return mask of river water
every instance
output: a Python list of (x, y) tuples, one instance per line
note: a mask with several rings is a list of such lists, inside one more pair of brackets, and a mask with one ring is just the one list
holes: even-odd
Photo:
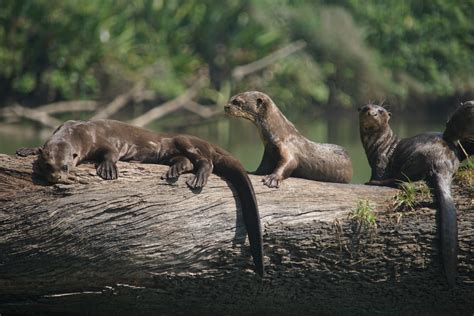
[[(223, 116), (222, 118), (203, 124), (186, 124), (186, 119), (180, 121), (178, 128), (169, 124), (170, 120), (165, 120), (166, 124), (159, 122), (147, 127), (158, 132), (176, 132), (189, 134), (197, 136), (219, 145), (237, 157), (249, 171), (256, 170), (263, 154), (263, 146), (254, 125), (249, 121)], [(370, 169), (359, 138), (358, 121), (358, 115), (355, 111), (350, 113), (327, 115), (311, 118), (292, 118), (293, 124), (308, 138), (317, 142), (327, 142), (341, 145), (347, 149), (353, 162), (354, 172), (353, 183), (362, 183), (368, 180), (370, 175)], [(393, 129), (400, 137), (406, 137), (429, 131), (443, 131), (448, 113), (425, 113), (415, 116), (404, 113), (394, 113), (391, 123)], [(27, 146), (40, 146), (52, 131), (35, 130), (29, 125), (25, 125), (19, 128), (0, 128), (0, 153), (13, 154), (17, 148)], [(183, 114), (176, 114), (174, 120), (178, 116)]]

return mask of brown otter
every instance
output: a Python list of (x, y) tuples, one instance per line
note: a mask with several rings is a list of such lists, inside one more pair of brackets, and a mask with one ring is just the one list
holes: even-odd
[[(441, 250), (444, 268), (449, 286), (453, 287), (455, 283), (457, 260), (457, 230), (456, 209), (451, 194), (451, 185), (452, 177), (462, 160), (466, 159), (466, 155), (474, 155), (474, 101), (463, 103), (448, 121), (445, 133), (425, 133), (401, 140), (394, 134), (389, 125), (390, 113), (380, 106), (370, 104), (359, 108), (360, 130), (360, 137), (372, 170), (371, 178), (367, 184), (395, 186), (402, 181), (416, 181), (424, 179), (433, 190), (436, 199), (439, 205), (441, 245)], [(466, 152), (461, 147), (461, 142)]]
[(352, 177), (352, 164), (347, 152), (343, 147), (337, 145), (316, 143), (306, 139), (280, 111), (270, 97), (262, 92), (254, 91), (248, 91), (233, 96), (225, 107), (226, 112), (233, 116), (245, 118), (253, 122), (257, 127), (265, 147), (261, 163), (254, 173), (258, 175), (267, 175), (261, 180), (269, 187), (279, 187), (282, 181), (291, 176), (313, 180), (332, 182), (349, 183)]
[(262, 240), (259, 214), (255, 194), (250, 180), (242, 164), (230, 154), (217, 146), (194, 136), (157, 134), (151, 131), (114, 120), (94, 120), (90, 121), (69, 121), (60, 126), (41, 148), (20, 148), (16, 153), (21, 156), (38, 154), (38, 165), (40, 173), (53, 183), (66, 179), (70, 171), (83, 160), (97, 161), (97, 174), (104, 179), (109, 180), (118, 178), (117, 161), (135, 161), (170, 165), (169, 170), (161, 177), (168, 179), (178, 178), (182, 173), (194, 171), (195, 175), (186, 183), (193, 189), (200, 188), (206, 185), (209, 176), (212, 172), (228, 180), (234, 187), (237, 192), (241, 202), (243, 217), (249, 239), (251, 251), (258, 275), (264, 275)]

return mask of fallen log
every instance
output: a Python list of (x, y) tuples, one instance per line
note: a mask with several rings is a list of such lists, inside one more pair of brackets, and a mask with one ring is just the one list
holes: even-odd
[(283, 59), (298, 51), (303, 49), (307, 46), (306, 42), (302, 40), (298, 40), (287, 45), (279, 49), (260, 59), (245, 65), (239, 66), (233, 69), (232, 74), (232, 78), (237, 81), (241, 80), (246, 76), (253, 73), (261, 70), (275, 63), (281, 59)]
[(18, 104), (13, 105), (5, 108), (0, 114), (5, 117), (12, 119), (13, 118), (26, 118), (39, 123), (46, 127), (55, 128), (61, 124), (61, 121), (51, 116), (47, 113), (24, 107)]
[(100, 104), (98, 101), (90, 100), (70, 100), (72, 101), (53, 102), (55, 103), (46, 104), (35, 108), (35, 110), (40, 112), (44, 112), (48, 114), (55, 114), (69, 112), (74, 112), (93, 111), (97, 109)]
[[(454, 290), (448, 290), (439, 262), (434, 205), (428, 204), (413, 212), (395, 213), (390, 208), (391, 200), (398, 190), (387, 188), (325, 183), (300, 179), (287, 179), (280, 189), (268, 189), (260, 183), (260, 177), (251, 176), (256, 192), (264, 231), (265, 259), (267, 275), (262, 280), (254, 273), (243, 226), (232, 187), (214, 174), (200, 194), (188, 190), (184, 174), (174, 185), (159, 179), (167, 166), (132, 163), (119, 163), (119, 180), (104, 181), (97, 177), (93, 165), (83, 164), (73, 172), (71, 183), (48, 185), (32, 173), (32, 157), (22, 158), (0, 155), (0, 313), (69, 312), (126, 314), (135, 313), (198, 314), (287, 314), (302, 315), (311, 313), (470, 314), (474, 309), (474, 216), (472, 204), (459, 199), (473, 193), (455, 194), (458, 210), (460, 256), (458, 281)], [(353, 214), (360, 199), (369, 200), (375, 214), (377, 227), (367, 225)]]
[(111, 117), (121, 109), (127, 105), (133, 99), (135, 95), (139, 94), (139, 91), (143, 91), (144, 81), (139, 81), (128, 91), (115, 97), (110, 103), (99, 109), (90, 119), (106, 119)]
[(51, 115), (61, 113), (70, 112), (93, 111), (99, 106), (99, 102), (91, 100), (74, 100), (72, 101), (56, 102), (39, 106), (35, 108), (29, 108), (16, 104), (5, 107), (0, 110), (0, 116), (4, 117), (9, 123), (13, 122), (17, 123), (22, 117), (37, 122), (46, 127), (55, 129), (62, 122)]
[(192, 100), (207, 83), (208, 80), (206, 76), (201, 73), (199, 76), (190, 88), (189, 88), (182, 94), (173, 99), (154, 107), (143, 114), (131, 120), (130, 123), (137, 126), (143, 127), (155, 120), (156, 120), (168, 114), (184, 107), (186, 103), (191, 102)]

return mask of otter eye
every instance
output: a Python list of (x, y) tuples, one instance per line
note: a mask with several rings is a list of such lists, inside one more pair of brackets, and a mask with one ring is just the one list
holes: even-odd
[(240, 103), (237, 99), (233, 99), (235, 100), (232, 100), (232, 104), (236, 106), (239, 106), (240, 104)]
[(261, 98), (257, 98), (256, 102), (257, 106), (261, 106), (263, 104), (263, 100)]
[(379, 113), (383, 113), (384, 112), (383, 109), (378, 109), (378, 110)]
[(68, 170), (68, 166), (67, 165), (63, 165), (62, 167), (62, 171), (67, 172)]

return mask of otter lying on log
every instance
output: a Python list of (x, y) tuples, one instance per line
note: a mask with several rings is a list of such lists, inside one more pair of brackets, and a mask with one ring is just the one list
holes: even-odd
[(351, 160), (346, 150), (340, 145), (316, 143), (305, 138), (281, 112), (269, 96), (261, 92), (255, 91), (249, 91), (233, 96), (225, 107), (225, 111), (230, 115), (247, 119), (253, 122), (257, 127), (265, 147), (264, 154), (261, 162), (254, 174), (261, 175), (266, 175), (262, 180), (266, 186), (278, 188), (283, 180), (291, 176), (313, 180), (329, 182), (349, 183), (353, 173)]
[(369, 104), (359, 108), (360, 130), (360, 135), (372, 172), (370, 181), (366, 184), (395, 186), (402, 181), (411, 181), (426, 180), (429, 186), (433, 189), (435, 197), (439, 205), (441, 247), (444, 269), (448, 283), (451, 287), (455, 286), (457, 266), (457, 226), (456, 209), (451, 194), (451, 184), (453, 175), (458, 168), (460, 163), (470, 155), (474, 154), (474, 101), (463, 103), (447, 122), (444, 133), (425, 133), (400, 140), (393, 132), (389, 125), (390, 113), (381, 106)]
[(69, 172), (83, 161), (97, 161), (97, 173), (102, 179), (111, 180), (118, 178), (117, 161), (135, 161), (168, 165), (170, 169), (161, 177), (170, 180), (177, 179), (182, 173), (194, 171), (195, 175), (186, 183), (193, 189), (200, 189), (206, 185), (209, 175), (213, 172), (229, 181), (238, 193), (241, 203), (244, 222), (247, 229), (251, 250), (257, 272), (260, 276), (264, 274), (262, 241), (260, 221), (254, 190), (246, 172), (241, 163), (227, 152), (217, 146), (196, 137), (185, 135), (176, 135), (156, 134), (151, 131), (121, 122), (112, 120), (94, 120), (90, 121), (67, 121), (55, 130), (53, 134), (42, 147), (32, 148), (22, 148), (16, 151), (19, 156), (38, 155), (37, 164), (37, 171), (49, 181), (54, 183), (66, 180)]

